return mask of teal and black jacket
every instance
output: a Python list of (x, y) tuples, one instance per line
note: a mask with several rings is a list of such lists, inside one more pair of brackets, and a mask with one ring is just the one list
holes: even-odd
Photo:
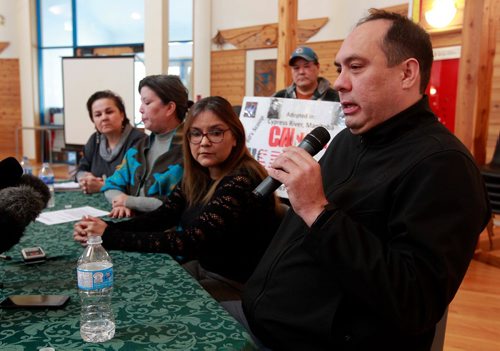
[(182, 124), (177, 127), (168, 150), (155, 160), (148, 175), (146, 164), (147, 154), (155, 137), (154, 133), (140, 141), (133, 147), (128, 150), (121, 164), (113, 174), (113, 175), (107, 178), (101, 192), (114, 189), (133, 196), (139, 196), (140, 190), (144, 186), (144, 194), (149, 197), (154, 197), (164, 201), (182, 178), (183, 172), (183, 157), (182, 150), (183, 126)]

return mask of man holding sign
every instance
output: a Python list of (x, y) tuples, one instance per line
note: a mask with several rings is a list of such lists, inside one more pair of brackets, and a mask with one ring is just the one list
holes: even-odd
[(309, 47), (302, 46), (295, 49), (289, 60), (289, 65), (292, 71), (293, 84), (286, 88), (275, 93), (273, 97), (300, 99), (320, 100), (329, 101), (339, 101), (338, 93), (330, 87), (330, 82), (326, 79), (319, 76), (320, 65), (317, 54)]

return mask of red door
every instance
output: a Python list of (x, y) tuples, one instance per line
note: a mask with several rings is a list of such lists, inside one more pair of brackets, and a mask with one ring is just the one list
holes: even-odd
[(429, 97), (430, 106), (441, 122), (452, 132), (454, 132), (457, 87), (459, 58), (454, 59), (446, 59), (434, 61), (431, 73), (430, 83), (427, 88), (426, 93)]

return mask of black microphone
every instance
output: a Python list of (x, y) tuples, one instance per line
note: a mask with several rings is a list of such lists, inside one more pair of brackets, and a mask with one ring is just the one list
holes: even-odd
[[(327, 144), (330, 139), (330, 134), (325, 128), (320, 126), (321, 127), (317, 127), (308, 134), (305, 137), (298, 146), (308, 152), (312, 157), (316, 154)], [(252, 192), (257, 198), (263, 198), (268, 196), (276, 190), (281, 184), (281, 182), (275, 179), (268, 175)]]

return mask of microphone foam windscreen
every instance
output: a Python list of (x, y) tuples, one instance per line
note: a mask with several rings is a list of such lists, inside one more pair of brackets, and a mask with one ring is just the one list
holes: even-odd
[(23, 173), (23, 169), (17, 160), (13, 157), (8, 157), (1, 161), (0, 162), (0, 189), (16, 185)]

